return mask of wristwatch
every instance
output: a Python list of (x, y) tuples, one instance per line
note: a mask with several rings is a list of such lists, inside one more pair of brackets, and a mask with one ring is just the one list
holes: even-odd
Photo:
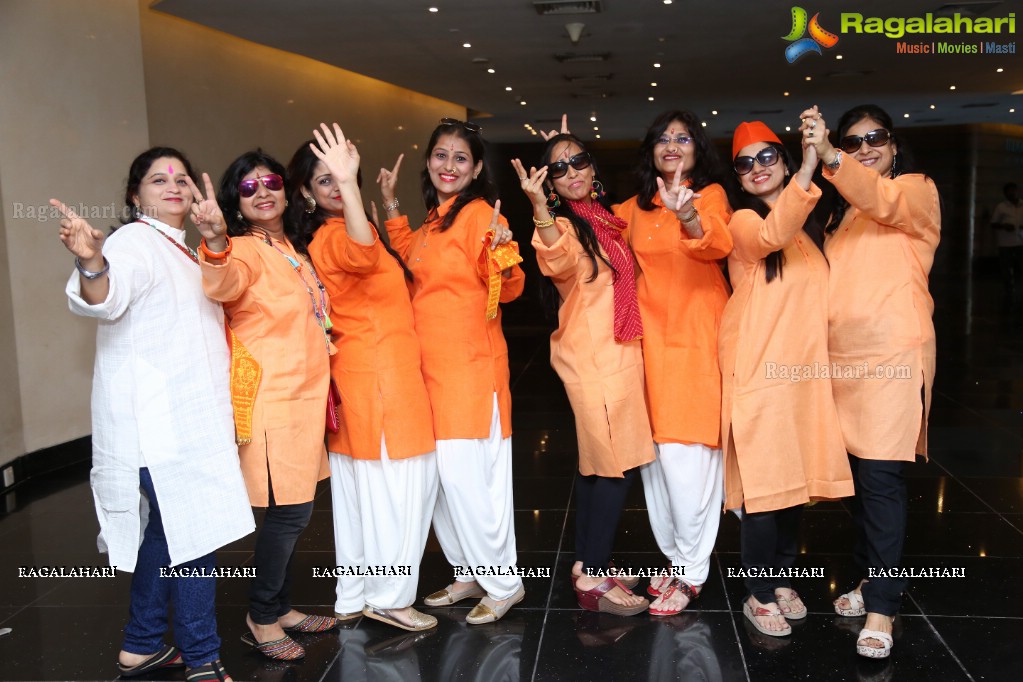
[(837, 150), (834, 158), (832, 162), (824, 164), (828, 169), (832, 171), (836, 171), (839, 169), (843, 152), (841, 150)]

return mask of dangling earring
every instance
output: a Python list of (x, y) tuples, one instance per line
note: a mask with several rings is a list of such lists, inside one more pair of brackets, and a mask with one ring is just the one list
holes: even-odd
[(548, 209), (554, 209), (560, 206), (561, 202), (559, 197), (552, 188), (552, 190), (547, 198), (547, 205)]
[(898, 174), (897, 170), (898, 156), (897, 151), (893, 156), (892, 166), (890, 172), (890, 178), (894, 179)]
[(315, 199), (310, 195), (303, 195), (304, 199), (305, 207), (305, 213), (310, 214), (314, 213), (317, 207)]
[(245, 219), (242, 213), (241, 213), (240, 210), (236, 211), (236, 219), (241, 223), (245, 223)]
[(605, 192), (603, 187), (599, 180), (595, 179), (592, 181), (590, 196), (592, 200), (596, 200), (605, 196)]

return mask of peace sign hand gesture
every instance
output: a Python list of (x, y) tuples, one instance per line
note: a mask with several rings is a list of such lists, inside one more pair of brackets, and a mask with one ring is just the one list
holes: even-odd
[(674, 212), (691, 238), (699, 238), (703, 236), (703, 231), (700, 225), (699, 216), (692, 200), (701, 196), (681, 183), (681, 164), (676, 171), (670, 185), (667, 185), (661, 177), (657, 177), (656, 181), (661, 199), (665, 207)]
[(189, 176), (185, 180), (194, 200), (191, 210), (191, 217), (192, 221), (205, 240), (209, 249), (215, 252), (222, 252), (226, 247), (226, 222), (216, 199), (216, 195), (210, 177), (206, 172), (202, 176), (206, 193), (206, 198)]
[(58, 199), (50, 198), (49, 204), (57, 208), (64, 217), (60, 222), (59, 238), (66, 248), (77, 257), (84, 268), (91, 271), (99, 271), (103, 268), (102, 247), (104, 236), (102, 232), (94, 228), (84, 219), (80, 217), (71, 209)]

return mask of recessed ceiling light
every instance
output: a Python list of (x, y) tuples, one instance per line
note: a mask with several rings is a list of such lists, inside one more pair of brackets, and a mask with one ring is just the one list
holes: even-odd
[(931, 104), (930, 107), (930, 109), (934, 110), (936, 108), (934, 104)]
[(493, 74), (495, 73), (495, 69), (491, 68), (490, 67), (487, 71), (488, 73)]
[(957, 86), (953, 85), (951, 87), (950, 85), (950, 90), (955, 90)]
[(909, 113), (905, 113), (904, 116), (904, 118), (909, 118), (910, 116), (910, 114)]
[(661, 66), (661, 64), (659, 63), (653, 63), (653, 67), (656, 68), (660, 68)]
[(807, 81), (811, 81), (812, 79), (812, 77), (810, 76), (806, 76), (805, 79)]
[(702, 127), (706, 127), (707, 125), (707, 123), (705, 122), (701, 122)]
[(995, 70), (997, 73), (1001, 73), (1005, 70), (1003, 68), (999, 68)]
[(596, 131), (600, 130), (599, 129), (599, 127), (597, 126), (593, 126), (593, 130)]
[(524, 100), (522, 100), (521, 102), (520, 100), (520, 105), (525, 105), (528, 103)]
[(463, 43), (463, 47), (466, 48), (471, 48), (471, 43), (465, 42), (467, 43)]
[(786, 132), (790, 132), (791, 130), (791, 126), (786, 126), (785, 128)]
[(654, 101), (654, 97), (653, 96), (649, 96), (651, 97), (648, 97), (648, 101)]
[(657, 83), (655, 82), (651, 82), (650, 85), (652, 87), (656, 87), (657, 85)]
[(596, 135), (595, 136), (596, 139), (600, 139), (602, 137), (598, 134)]
[(432, 13), (437, 13), (439, 10), (439, 8), (435, 7), (430, 7), (429, 6), (428, 11)]
[(510, 86), (506, 86), (505, 89), (507, 91), (511, 91), (514, 89)]
[(597, 117), (594, 115), (593, 114), (590, 118), (591, 123), (592, 122), (596, 122), (597, 121)]
[(1015, 113), (1015, 109), (1014, 108), (1010, 108), (1009, 111), (1009, 113)]
[(528, 124), (524, 124), (524, 127), (528, 129), (532, 126), (531, 125), (527, 123)]
[(790, 93), (787, 91), (783, 93), (783, 96), (789, 96)]
[(843, 59), (843, 55), (839, 54), (837, 54), (835, 58), (837, 59), (835, 60), (841, 60)]
[(711, 111), (712, 115), (717, 115), (718, 113), (718, 111), (717, 110), (713, 110)]
[(663, 0), (663, 4), (668, 5), (672, 4), (672, 0)]

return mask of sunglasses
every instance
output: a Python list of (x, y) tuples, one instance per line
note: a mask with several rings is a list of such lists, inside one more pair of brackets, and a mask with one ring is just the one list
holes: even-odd
[(547, 164), (548, 174), (548, 179), (555, 179), (563, 177), (567, 175), (569, 166), (578, 171), (584, 170), (592, 165), (592, 156), (587, 152), (582, 152), (570, 157), (567, 161), (559, 161)]
[(656, 141), (656, 145), (667, 145), (673, 142), (681, 146), (685, 146), (690, 144), (694, 141), (692, 137), (684, 135), (678, 135), (673, 138), (668, 136), (661, 136)]
[(868, 132), (862, 136), (853, 135), (844, 137), (840, 142), (839, 146), (846, 154), (854, 154), (861, 148), (862, 142), (866, 141), (870, 147), (881, 147), (888, 143), (891, 139), (891, 135), (888, 130), (881, 128)]
[(277, 174), (269, 174), (253, 179), (245, 180), (239, 183), (238, 190), (241, 197), (246, 198), (253, 196), (257, 191), (260, 181), (266, 189), (272, 191), (278, 191), (283, 189), (284, 182), (282, 177)]
[(733, 162), (733, 166), (736, 173), (741, 176), (748, 174), (753, 170), (755, 161), (763, 167), (768, 167), (777, 163), (780, 157), (778, 150), (773, 147), (766, 147), (759, 152), (754, 156), (740, 156), (735, 158)]
[(478, 135), (482, 133), (482, 127), (473, 123), (451, 118), (443, 118), (439, 121), (441, 125), (449, 126), (458, 125), (462, 126), (465, 130)]

